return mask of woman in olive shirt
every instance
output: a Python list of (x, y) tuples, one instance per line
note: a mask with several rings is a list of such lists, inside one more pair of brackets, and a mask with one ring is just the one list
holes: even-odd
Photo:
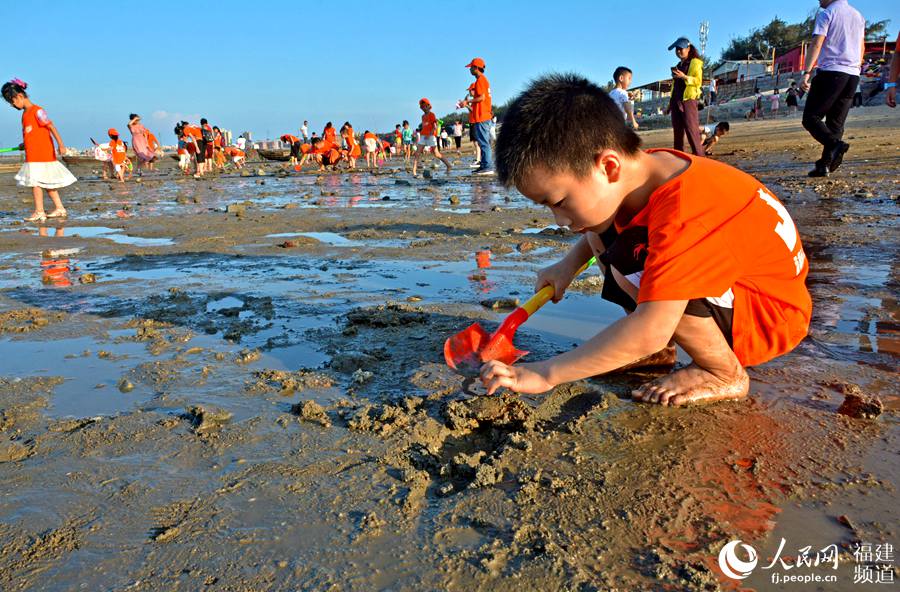
[(674, 136), (674, 149), (684, 151), (684, 135), (687, 134), (688, 141), (694, 154), (700, 156), (706, 156), (699, 132), (700, 127), (698, 109), (698, 101), (702, 96), (703, 63), (696, 48), (684, 37), (679, 37), (668, 49), (675, 49), (675, 53), (680, 61), (672, 70), (673, 80), (673, 87), (668, 110), (671, 114)]

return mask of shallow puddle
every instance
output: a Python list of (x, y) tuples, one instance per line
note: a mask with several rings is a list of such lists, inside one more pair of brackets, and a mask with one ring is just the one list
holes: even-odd
[(42, 237), (61, 238), (65, 237), (74, 238), (102, 238), (120, 244), (149, 247), (156, 246), (166, 246), (175, 244), (173, 240), (168, 238), (155, 238), (139, 237), (123, 234), (123, 229), (98, 226), (60, 226), (56, 227), (40, 227), (34, 234)]

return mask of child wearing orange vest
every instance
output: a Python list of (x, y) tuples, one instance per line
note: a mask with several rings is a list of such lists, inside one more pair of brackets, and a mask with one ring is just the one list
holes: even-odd
[(299, 138), (290, 134), (285, 134), (280, 137), (281, 142), (288, 144), (290, 148), (290, 152), (289, 165), (293, 166), (298, 164), (299, 152), (301, 143)]
[(367, 168), (378, 168), (377, 158), (378, 146), (378, 140), (376, 136), (368, 130), (366, 130), (363, 137), (366, 150), (366, 162)]
[[(159, 157), (160, 151), (160, 145), (157, 138), (153, 133), (148, 130), (147, 135), (148, 146), (151, 151)], [(147, 166), (148, 170), (154, 170), (155, 166), (155, 159), (150, 161)]]
[[(2, 85), (2, 97), (15, 108), (23, 111), (22, 119), (23, 141), (19, 148), (25, 150), (26, 161), (15, 177), (18, 185), (32, 188), (34, 203), (34, 212), (24, 221), (41, 223), (50, 218), (66, 217), (67, 213), (61, 201), (58, 190), (74, 183), (77, 179), (57, 159), (57, 154), (53, 142), (54, 138), (60, 153), (65, 152), (65, 146), (57, 130), (43, 108), (32, 103), (25, 91), (27, 84), (19, 79), (15, 79)], [(54, 210), (48, 214), (44, 213), (43, 193), (45, 189), (53, 202)]]
[(423, 112), (421, 127), (421, 133), (413, 160), (412, 174), (415, 178), (419, 160), (422, 154), (427, 148), (431, 148), (435, 157), (442, 161), (446, 167), (446, 172), (449, 174), (452, 169), (450, 162), (442, 155), (438, 147), (437, 140), (437, 118), (431, 110), (432, 108), (430, 101), (426, 98), (421, 98), (419, 105)]
[(230, 146), (224, 148), (224, 154), (232, 159), (233, 163), (237, 169), (242, 169), (245, 159), (245, 152), (238, 148)]
[(355, 169), (356, 165), (356, 160), (361, 156), (361, 149), (355, 137), (355, 132), (349, 122), (345, 122), (343, 137), (347, 145), (347, 157), (351, 169)]
[(111, 155), (111, 162), (114, 169), (115, 176), (123, 183), (125, 182), (124, 175), (126, 169), (127, 151), (125, 144), (119, 137), (118, 131), (114, 128), (109, 128), (108, 133), (110, 138), (109, 147), (109, 151)]

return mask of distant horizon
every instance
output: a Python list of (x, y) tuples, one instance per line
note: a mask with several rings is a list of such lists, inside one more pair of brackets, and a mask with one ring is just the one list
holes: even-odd
[[(168, 0), (157, 0), (151, 10), (114, 14), (105, 3), (38, 0), (29, 4), (2, 3), (0, 13), (4, 21), (21, 24), (6, 31), (7, 47), (24, 49), (7, 52), (0, 83), (17, 76), (29, 83), (29, 94), (52, 118), (67, 145), (80, 150), (106, 138), (106, 128), (126, 128), (128, 113), (138, 113), (165, 146), (174, 144), (173, 124), (183, 119), (196, 123), (202, 116), (237, 135), (249, 130), (257, 141), (273, 140), (285, 133), (297, 133), (305, 118), (319, 134), (327, 121), (385, 133), (403, 120), (419, 122), (418, 98), (428, 96), (438, 117), (451, 113), (473, 79), (464, 65), (474, 56), (485, 58), (494, 104), (506, 103), (532, 78), (551, 71), (576, 71), (603, 86), (617, 66), (626, 65), (634, 71), (633, 87), (666, 77), (675, 57), (665, 48), (680, 35), (688, 36), (696, 45), (700, 20), (710, 21), (707, 55), (716, 60), (732, 38), (769, 23), (774, 16), (798, 23), (817, 7), (817, 2), (788, 3), (760, 0), (748, 16), (742, 7), (711, 2), (694, 3), (689, 10), (673, 10), (671, 4), (658, 1), (609, 5), (583, 1), (570, 2), (563, 9), (543, 3), (479, 2), (468, 0), (426, 7), (402, 0), (372, 10), (370, 3), (351, 3), (351, 10), (281, 2), (267, 2), (264, 11), (248, 14), (246, 4), (230, 0), (196, 7)], [(889, 38), (895, 37), (900, 16), (895, 0), (852, 0), (868, 21), (890, 19)], [(0, 115), (0, 148), (21, 143), (20, 114), (7, 105)], [(425, 35), (421, 25), (423, 12), (437, 24)], [(36, 28), (34, 14), (41, 13), (40, 28)]]

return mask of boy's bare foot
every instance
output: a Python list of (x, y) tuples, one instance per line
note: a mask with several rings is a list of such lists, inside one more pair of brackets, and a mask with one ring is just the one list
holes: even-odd
[(733, 372), (715, 374), (692, 363), (690, 366), (650, 382), (632, 391), (632, 398), (636, 401), (674, 406), (689, 404), (704, 403), (743, 398), (749, 393), (749, 377), (743, 368), (738, 366)]
[(636, 370), (640, 369), (673, 367), (676, 364), (677, 354), (675, 346), (668, 346), (655, 353), (635, 361), (620, 368), (615, 372), (622, 372)]

